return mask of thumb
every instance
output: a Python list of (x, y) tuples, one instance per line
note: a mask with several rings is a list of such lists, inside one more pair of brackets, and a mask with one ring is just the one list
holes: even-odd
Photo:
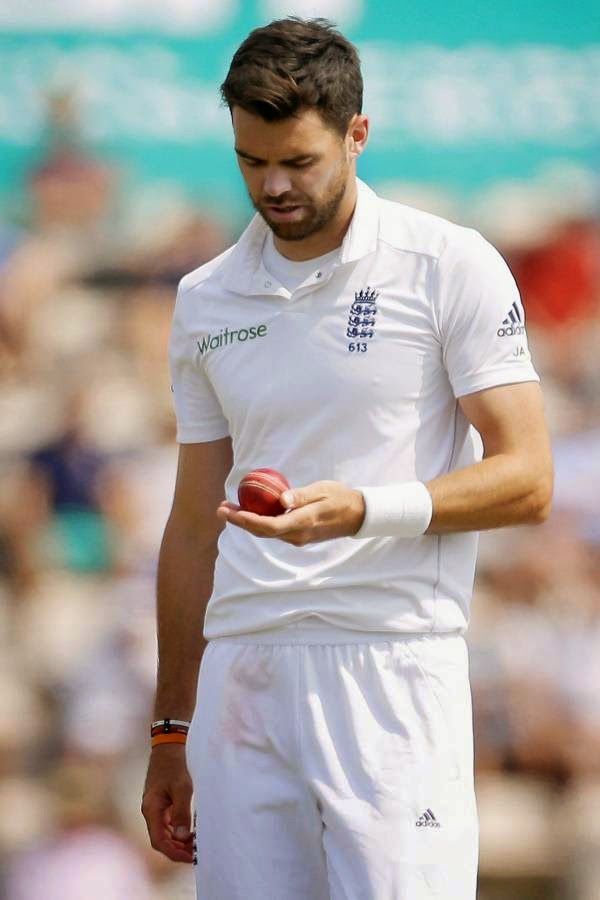
[(284, 507), (289, 510), (305, 506), (322, 498), (323, 492), (319, 483), (315, 483), (301, 488), (288, 489), (281, 494), (279, 500)]
[(190, 833), (191, 819), (191, 798), (187, 796), (181, 796), (175, 800), (173, 805), (172, 820), (174, 828), (174, 835), (176, 839), (181, 840), (187, 839)]
[(296, 501), (296, 494), (300, 493), (298, 490), (294, 491), (288, 489), (281, 494), (279, 498), (279, 502), (287, 509), (292, 509), (299, 504)]

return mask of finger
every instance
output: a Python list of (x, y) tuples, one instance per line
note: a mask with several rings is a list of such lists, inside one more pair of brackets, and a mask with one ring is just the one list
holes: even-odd
[(172, 809), (169, 799), (161, 796), (145, 797), (142, 810), (146, 823), (152, 848), (174, 861), (192, 862), (193, 856), (193, 845), (194, 835), (188, 831), (188, 835), (184, 841), (174, 838), (174, 826), (172, 816)]
[(171, 860), (179, 862), (192, 862), (194, 854), (195, 833), (190, 831), (185, 840), (179, 840), (173, 836), (173, 826), (167, 826), (167, 833), (158, 849)]
[(194, 844), (195, 836), (192, 832), (185, 840), (179, 840), (174, 837), (172, 833), (172, 828), (165, 825), (151, 839), (151, 844), (153, 848), (173, 861), (184, 862), (192, 862), (194, 853)]
[(273, 517), (260, 515), (247, 511), (228, 508), (221, 506), (218, 511), (219, 517), (228, 522), (250, 532), (256, 536), (265, 537), (276, 537), (282, 528), (279, 519), (284, 517)]
[(167, 819), (172, 830), (174, 838), (179, 841), (185, 841), (189, 839), (191, 832), (191, 805), (192, 791), (178, 791), (173, 798), (173, 803), (170, 809), (167, 813)]
[(288, 540), (292, 544), (298, 531), (314, 527), (315, 523), (314, 507), (310, 506), (310, 510), (303, 508), (296, 510), (288, 510), (286, 514), (275, 517), (263, 516), (245, 511), (237, 512), (226, 510), (222, 513), (228, 522), (249, 532), (258, 537), (264, 538)]
[(171, 836), (164, 839), (161, 851), (171, 859), (182, 862), (192, 862), (194, 857), (196, 836), (194, 832), (190, 832), (188, 836), (185, 840), (179, 840)]
[(279, 500), (280, 504), (285, 507), (287, 512), (291, 511), (296, 505), (296, 501), (295, 494), (293, 490), (286, 490), (280, 495)]
[(301, 507), (320, 500), (324, 499), (325, 495), (323, 482), (316, 482), (305, 486), (286, 490), (282, 493), (279, 499), (281, 504), (285, 507), (289, 509)]
[(279, 539), (297, 546), (301, 546), (310, 541), (315, 530), (319, 524), (319, 517), (316, 513), (316, 505), (312, 504), (310, 506), (297, 509), (290, 509), (286, 515), (278, 517), (266, 536)]
[[(170, 818), (170, 828), (174, 832), (172, 853), (177, 857), (176, 861), (193, 863), (196, 853), (196, 815), (194, 811), (193, 824), (191, 820), (191, 795), (187, 796), (187, 792), (182, 792), (166, 815)], [(183, 835), (178, 833), (183, 829)]]
[(216, 511), (217, 518), (225, 522), (229, 521), (228, 516), (228, 512), (235, 512), (240, 510), (240, 507), (228, 501), (222, 501)]

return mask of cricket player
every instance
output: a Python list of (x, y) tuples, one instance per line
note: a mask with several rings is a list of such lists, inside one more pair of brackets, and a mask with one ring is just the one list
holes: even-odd
[[(157, 603), (159, 663), (150, 760), (142, 805), (152, 846), (172, 860), (194, 863), (198, 900), (475, 900), (478, 834), (473, 775), (472, 717), (466, 644), (478, 530), (543, 522), (552, 502), (552, 462), (540, 390), (527, 345), (524, 310), (514, 281), (500, 254), (475, 231), (380, 197), (356, 177), (356, 163), (368, 144), (369, 119), (362, 109), (362, 78), (356, 49), (325, 20), (287, 18), (254, 30), (236, 51), (221, 91), (231, 113), (235, 153), (256, 214), (235, 246), (183, 278), (179, 286), (170, 340), (170, 358), (180, 449), (174, 500), (160, 552)], [(274, 467), (290, 480), (281, 517), (258, 516), (237, 507), (237, 486), (244, 475), (257, 467)]]

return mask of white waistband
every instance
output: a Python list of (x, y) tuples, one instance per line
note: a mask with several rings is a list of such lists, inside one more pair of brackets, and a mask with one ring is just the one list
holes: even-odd
[(426, 638), (446, 638), (462, 636), (462, 631), (456, 630), (448, 632), (417, 632), (381, 631), (362, 631), (346, 629), (331, 624), (317, 616), (310, 616), (295, 622), (284, 624), (276, 628), (210, 638), (210, 643), (223, 642), (246, 644), (357, 644), (418, 640)]

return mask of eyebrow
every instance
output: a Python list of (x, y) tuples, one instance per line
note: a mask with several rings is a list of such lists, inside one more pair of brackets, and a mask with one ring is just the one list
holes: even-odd
[[(304, 154), (298, 154), (294, 156), (280, 161), (283, 164), (291, 164), (296, 163), (302, 160), (312, 159), (316, 158), (316, 154), (306, 153)], [(262, 163), (267, 161), (248, 153), (236, 147), (235, 148), (236, 154), (241, 157), (250, 161)]]

